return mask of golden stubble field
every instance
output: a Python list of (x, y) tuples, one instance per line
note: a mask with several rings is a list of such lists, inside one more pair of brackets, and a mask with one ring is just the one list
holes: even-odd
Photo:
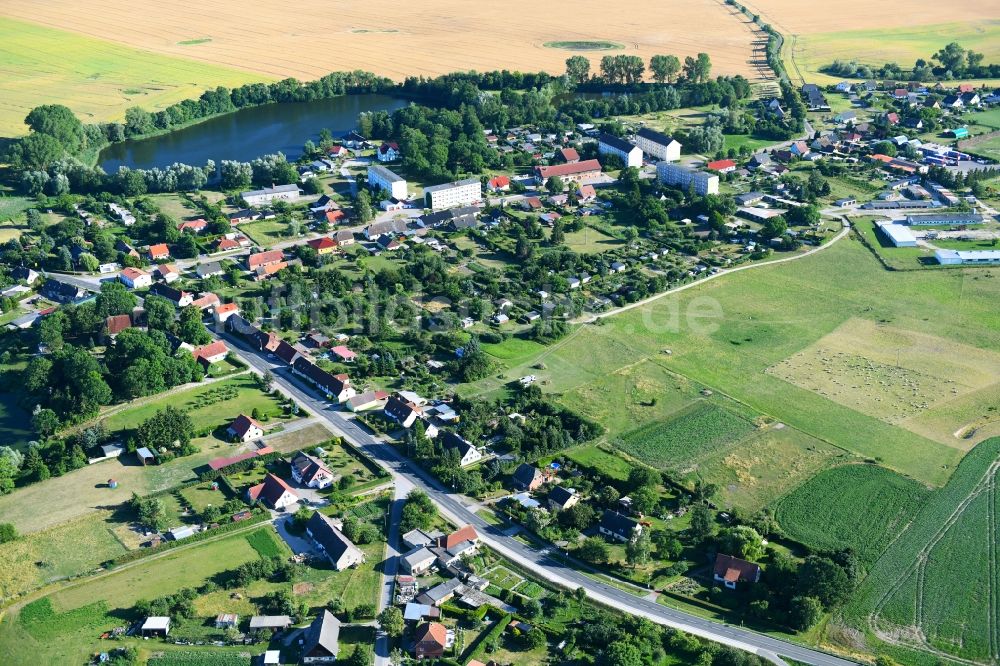
[(464, 0), (423, 0), (411, 3), (382, 0), (359, 2), (337, 0), (300, 5), (270, 0), (225, 0), (183, 4), (146, 0), (6, 0), (0, 4), (0, 14), (146, 50), (249, 71), (276, 78), (290, 76), (308, 80), (336, 70), (366, 69), (398, 79), (410, 75), (435, 75), (458, 70), (509, 70), (562, 72), (568, 51), (543, 47), (549, 41), (606, 40), (624, 45), (625, 50), (588, 52), (594, 67), (604, 53), (626, 53), (648, 58), (655, 54), (693, 55), (702, 50), (711, 55), (715, 73), (752, 75), (750, 26), (718, 0), (627, 0), (619, 4), (598, 0), (578, 0), (572, 3), (513, 0), (499, 4)]
[(875, 29), (892, 29), (935, 24), (971, 22), (1000, 17), (1000, 5), (994, 0), (956, 0), (952, 2), (943, 2), (939, 0), (909, 0), (905, 3), (877, 2), (870, 0), (845, 0), (835, 3), (822, 0), (741, 0), (741, 4), (753, 9), (784, 33), (797, 35)]

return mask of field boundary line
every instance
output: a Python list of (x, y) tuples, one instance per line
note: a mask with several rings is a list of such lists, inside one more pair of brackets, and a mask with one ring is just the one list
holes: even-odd
[(747, 264), (733, 268), (723, 269), (713, 275), (669, 289), (639, 301), (625, 305), (607, 312), (596, 314), (588, 318), (579, 317), (570, 323), (593, 324), (599, 319), (615, 316), (623, 312), (646, 305), (666, 296), (678, 293), (699, 286), (716, 279), (743, 271), (786, 263), (802, 259), (829, 248), (849, 234), (852, 227), (844, 225), (841, 230), (827, 242), (803, 253), (788, 257), (783, 257), (769, 261)]

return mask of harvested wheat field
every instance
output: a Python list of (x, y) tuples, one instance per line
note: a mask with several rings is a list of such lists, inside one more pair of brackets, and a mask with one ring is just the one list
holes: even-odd
[(404, 5), (392, 0), (353, 2), (338, 0), (310, 5), (301, 9), (273, 0), (220, 0), (181, 7), (174, 3), (146, 0), (5, 0), (0, 6), (0, 14), (141, 49), (249, 71), (269, 77), (315, 78), (334, 70), (366, 69), (398, 79), (411, 75), (434, 75), (459, 70), (509, 70), (563, 72), (565, 59), (575, 51), (543, 46), (549, 42), (603, 41), (618, 45), (623, 49), (582, 51), (596, 64), (604, 53), (625, 53), (648, 58), (655, 54), (693, 55), (701, 51), (710, 53), (715, 73), (752, 75), (750, 25), (719, 0), (684, 0), (667, 3), (656, 0), (632, 0), (613, 6), (602, 0), (579, 0), (571, 4), (513, 0), (502, 5), (454, 0), (422, 0)]
[(972, 22), (992, 18), (1000, 18), (1000, 9), (995, 0), (957, 0), (953, 2), (942, 2), (938, 0), (910, 0), (903, 4), (865, 0), (844, 0), (833, 5), (819, 0), (751, 0), (741, 3), (762, 15), (764, 19), (785, 33), (798, 35), (868, 29), (885, 29), (946, 23)]

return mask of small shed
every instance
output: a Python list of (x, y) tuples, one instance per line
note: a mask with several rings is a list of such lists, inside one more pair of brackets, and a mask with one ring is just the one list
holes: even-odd
[(146, 447), (141, 447), (136, 450), (136, 454), (140, 462), (144, 465), (155, 464), (156, 457), (152, 450)]
[(281, 664), (280, 660), (281, 656), (279, 650), (266, 650), (263, 656), (263, 664), (266, 666)]
[(146, 619), (141, 628), (141, 634), (144, 636), (167, 636), (170, 628), (170, 618), (166, 616), (151, 616)]

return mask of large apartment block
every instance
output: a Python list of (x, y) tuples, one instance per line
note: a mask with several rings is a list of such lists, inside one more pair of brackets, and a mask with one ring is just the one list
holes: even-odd
[(432, 210), (438, 210), (461, 206), (467, 206), (482, 200), (482, 184), (478, 178), (470, 178), (465, 180), (428, 187), (424, 188), (424, 206)]
[(407, 181), (384, 166), (373, 164), (368, 167), (367, 175), (369, 187), (377, 192), (382, 189), (386, 190), (392, 198), (402, 201), (407, 199)]
[(646, 128), (642, 128), (636, 132), (634, 144), (647, 155), (658, 160), (672, 162), (680, 159), (682, 145), (675, 139), (662, 133)]
[(615, 155), (619, 157), (626, 167), (641, 167), (643, 151), (638, 147), (621, 138), (603, 132), (599, 137), (598, 144), (598, 150), (601, 155)]
[(657, 176), (660, 183), (686, 189), (693, 185), (695, 193), (702, 196), (709, 194), (719, 194), (719, 176), (689, 168), (685, 166), (664, 161), (657, 164)]

